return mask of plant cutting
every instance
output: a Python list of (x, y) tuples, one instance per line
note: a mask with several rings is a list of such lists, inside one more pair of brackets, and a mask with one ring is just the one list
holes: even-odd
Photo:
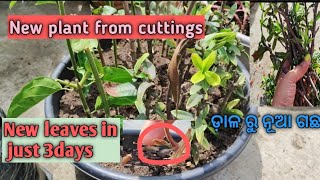
[[(235, 29), (229, 29), (227, 25), (214, 27), (213, 23), (208, 23), (209, 33), (201, 40), (176, 40), (172, 39), (160, 40), (141, 40), (133, 41), (122, 40), (117, 44), (113, 42), (113, 50), (100, 51), (98, 40), (67, 40), (71, 61), (67, 60), (54, 72), (54, 78), (40, 77), (33, 79), (23, 88), (13, 100), (8, 111), (11, 117), (16, 117), (46, 97), (46, 117), (118, 117), (125, 119), (159, 120), (165, 123), (171, 123), (175, 120), (193, 120), (191, 127), (186, 133), (192, 145), (191, 150), (191, 156), (184, 162), (174, 165), (157, 166), (143, 163), (138, 158), (135, 143), (139, 134), (129, 134), (123, 126), (121, 163), (101, 163), (97, 164), (79, 163), (75, 165), (87, 173), (90, 168), (92, 173), (96, 173), (99, 167), (106, 175), (102, 176), (90, 174), (96, 177), (111, 177), (116, 169), (121, 172), (117, 173), (117, 178), (123, 178), (128, 174), (140, 176), (159, 176), (166, 175), (173, 177), (186, 171), (199, 171), (198, 167), (203, 166), (208, 168), (210, 163), (216, 164), (217, 155), (229, 156), (229, 160), (234, 159), (241, 151), (249, 138), (249, 134), (241, 133), (242, 129), (230, 130), (222, 128), (217, 131), (211, 125), (211, 116), (216, 113), (225, 114), (236, 114), (242, 117), (248, 113), (247, 85), (249, 77), (244, 75), (247, 71), (237, 57), (243, 53), (244, 49), (236, 37)], [(201, 15), (205, 16), (207, 22), (211, 22), (217, 15), (212, 9), (212, 4), (199, 2), (193, 2), (185, 3), (179, 2), (175, 5), (171, 2), (144, 2), (132, 1), (123, 3), (123, 9), (115, 8), (110, 4), (92, 9), (93, 14), (110, 14), (118, 15), (123, 13), (128, 14), (178, 14)], [(146, 157), (150, 159), (172, 159), (182, 156), (185, 152), (185, 143), (171, 133), (167, 128), (159, 129), (163, 133), (164, 137), (154, 137), (150, 143), (145, 143), (143, 149)], [(208, 170), (203, 174), (194, 174), (199, 177), (207, 176), (210, 171), (214, 172), (222, 166), (210, 165), (214, 169)], [(61, 15), (64, 15), (64, 2), (57, 2)], [(228, 154), (221, 153), (229, 148), (234, 153)], [(217, 141), (221, 145), (217, 147), (213, 146)], [(231, 161), (224, 161), (224, 166)], [(240, 142), (239, 138), (246, 139)], [(245, 126), (241, 122), (241, 127)]]
[[(301, 78), (298, 79), (296, 83), (296, 91), (293, 106), (319, 106), (320, 101), (319, 96), (320, 81), (319, 74), (319, 53), (315, 48), (316, 35), (319, 29), (316, 23), (319, 20), (318, 3), (271, 3), (267, 5), (260, 4), (260, 7), (263, 12), (260, 22), (261, 26), (261, 32), (265, 29), (268, 34), (262, 34), (258, 50), (253, 55), (254, 60), (261, 60), (266, 52), (270, 52), (270, 58), (274, 71), (263, 78), (262, 86), (265, 91), (267, 102), (270, 105), (275, 94), (277, 83), (286, 74), (302, 65), (303, 62), (311, 59), (311, 65)], [(281, 45), (284, 50), (279, 51)]]

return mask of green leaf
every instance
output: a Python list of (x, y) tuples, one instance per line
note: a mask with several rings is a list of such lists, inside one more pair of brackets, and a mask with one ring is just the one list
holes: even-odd
[(205, 75), (200, 71), (197, 72), (197, 73), (192, 76), (191, 81), (191, 82), (195, 84), (203, 80), (204, 78), (205, 80)]
[(98, 110), (103, 108), (102, 104), (102, 100), (100, 96), (98, 96), (95, 103), (95, 110)]
[(92, 50), (98, 47), (98, 43), (97, 39), (71, 39), (71, 45), (74, 52), (78, 53), (88, 48), (91, 50), (89, 51), (94, 51)]
[(202, 89), (202, 86), (198, 85), (199, 84), (195, 84), (191, 86), (190, 91), (190, 95), (192, 95), (198, 92)]
[(243, 117), (244, 116), (243, 112), (238, 109), (230, 109), (226, 111), (229, 112), (231, 114), (238, 115), (239, 117)]
[(208, 5), (200, 10), (200, 11), (195, 14), (197, 15), (204, 15), (208, 13), (212, 6), (211, 4), (209, 5)]
[(56, 1), (38, 1), (34, 4), (37, 5), (50, 4), (57, 4)]
[(202, 63), (202, 72), (208, 71), (210, 68), (214, 63), (216, 59), (217, 53), (216, 51), (212, 51), (208, 56)]
[(135, 106), (136, 106), (139, 112), (139, 114), (146, 114), (146, 110), (143, 100), (144, 95), (147, 89), (151, 86), (152, 86), (152, 84), (148, 82), (142, 82), (139, 87), (138, 90), (137, 94), (137, 98), (135, 102)]
[(173, 39), (166, 39), (166, 43), (169, 47), (174, 48), (178, 45), (177, 44), (175, 40)]
[(228, 102), (226, 107), (227, 109), (231, 109), (237, 105), (238, 105), (238, 104), (240, 101), (240, 99), (236, 99), (232, 100), (233, 101)]
[(130, 73), (126, 70), (121, 68), (113, 67), (103, 67), (104, 77), (103, 75), (103, 80), (105, 81), (119, 83), (123, 83), (132, 82), (132, 77)]
[(189, 109), (199, 104), (199, 101), (200, 103), (203, 97), (203, 96), (198, 94), (194, 94), (190, 96), (187, 102), (186, 107), (188, 109)]
[(9, 9), (11, 10), (13, 6), (18, 2), (16, 1), (11, 1), (9, 5)]
[(102, 15), (111, 15), (117, 12), (117, 9), (114, 8), (110, 6), (104, 6), (102, 11)]
[(204, 132), (207, 128), (207, 125), (201, 125), (201, 126), (195, 129), (195, 133), (197, 141), (206, 149), (208, 150), (209, 148), (209, 144), (206, 138), (205, 137)]
[(117, 86), (111, 87), (106, 85), (105, 87), (105, 91), (110, 95), (114, 97), (120, 97), (131, 96), (135, 96), (137, 95), (137, 91), (135, 86), (133, 84), (129, 83), (123, 83), (125, 84), (121, 84)]
[(28, 82), (19, 92), (14, 98), (9, 108), (8, 113), (8, 118), (15, 118), (19, 116), (26, 111), (47, 97), (52, 94), (60, 90), (62, 90), (62, 86), (57, 82), (53, 79), (46, 77), (38, 77)]
[(143, 72), (148, 75), (149, 79), (153, 80), (154, 79), (156, 78), (156, 69), (154, 65), (148, 60), (144, 60), (146, 61), (143, 63)]
[(220, 85), (221, 80), (218, 74), (215, 73), (210, 71), (206, 71), (205, 74), (205, 78), (208, 83), (209, 84), (214, 87)]
[(200, 158), (199, 157), (199, 152), (197, 147), (193, 142), (191, 145), (191, 152), (193, 160), (197, 166), (198, 163)]
[(236, 84), (239, 84), (237, 85), (242, 86), (245, 82), (246, 79), (244, 75), (243, 74), (241, 75), (240, 76), (237, 81)]
[(179, 120), (193, 120), (194, 118), (192, 114), (188, 112), (181, 110), (172, 110), (171, 113), (173, 116)]
[(191, 57), (193, 65), (200, 71), (202, 70), (202, 60), (200, 56), (196, 53), (192, 53)]
[(134, 105), (135, 102), (137, 97), (135, 96), (118, 97), (113, 97), (111, 96), (109, 97), (108, 98), (108, 99), (110, 106), (125, 106)]
[(231, 19), (233, 18), (236, 12), (237, 8), (237, 3), (234, 3), (231, 7), (228, 14), (228, 18)]
[(137, 61), (134, 67), (134, 72), (137, 73), (141, 67), (144, 61), (148, 58), (149, 54), (150, 53), (144, 53)]
[(207, 139), (205, 138), (207, 137), (203, 137), (203, 139), (201, 143), (200, 141), (200, 145), (203, 145), (201, 146), (207, 150), (211, 149), (210, 148), (210, 145)]

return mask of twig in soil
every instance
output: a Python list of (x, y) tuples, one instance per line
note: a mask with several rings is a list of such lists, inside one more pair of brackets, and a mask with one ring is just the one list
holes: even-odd
[[(131, 3), (133, 15), (136, 15), (135, 4), (133, 0), (131, 0)], [(142, 52), (141, 50), (141, 46), (139, 38), (137, 41), (138, 48), (137, 51), (138, 49), (138, 54)]]
[(319, 95), (318, 97), (319, 92), (316, 87), (311, 77), (312, 76), (308, 76), (308, 78), (309, 82), (310, 82), (315, 94), (317, 99), (319, 100)]
[(116, 68), (118, 66), (118, 62), (117, 49), (117, 43), (115, 39), (112, 40), (113, 46), (114, 56), (115, 64)]
[(92, 118), (91, 117), (90, 109), (86, 101), (84, 94), (80, 85), (78, 79), (75, 80), (78, 88), (77, 90), (80, 96), (81, 100), (83, 103), (83, 109), (85, 113), (88, 118)]
[(308, 104), (309, 106), (314, 107), (313, 105), (301, 91), (300, 89), (297, 89), (298, 92)]
[(318, 10), (318, 2), (317, 2), (315, 3), (314, 4), (314, 17), (313, 26), (312, 35), (312, 39), (313, 39), (311, 43), (310, 53), (311, 57), (312, 57), (314, 50), (314, 46), (316, 31), (316, 22)]
[(131, 154), (127, 154), (127, 155), (123, 157), (121, 161), (121, 165), (125, 165), (126, 164), (132, 159), (132, 155)]

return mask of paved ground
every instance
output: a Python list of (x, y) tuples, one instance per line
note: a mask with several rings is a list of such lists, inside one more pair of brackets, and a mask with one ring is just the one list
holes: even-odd
[[(278, 131), (272, 135), (267, 135), (260, 124), (259, 132), (253, 136), (248, 145), (239, 157), (227, 167), (209, 179), (294, 179), (318, 179), (320, 162), (320, 148), (319, 130), (301, 130), (296, 128)], [(6, 39), (6, 33), (7, 27), (5, 22), (0, 28), (0, 106), (6, 110), (12, 98), (25, 83), (36, 76), (41, 75), (48, 76), (66, 53), (66, 49), (64, 41), (25, 40), (14, 41)], [(261, 92), (259, 89), (259, 84), (263, 70), (268, 70), (270, 66), (268, 59), (264, 59), (258, 64), (251, 64), (251, 71), (254, 75), (254, 79), (252, 100), (255, 105), (260, 103)], [(67, 163), (50, 164), (42, 163), (43, 166), (49, 170), (54, 175), (54, 179), (75, 179), (74, 167)], [(58, 14), (56, 9), (53, 5), (37, 6), (26, 6), (27, 2), (22, 6), (15, 7), (11, 13), (16, 14)], [(256, 48), (260, 38), (259, 31), (259, 11), (252, 13), (251, 20), (252, 27), (251, 36), (251, 47)], [(313, 113), (310, 110), (297, 110), (269, 109), (264, 107), (259, 109), (261, 115), (270, 112), (275, 113), (292, 113), (296, 114), (300, 112), (307, 113)], [(23, 117), (44, 117), (43, 108), (42, 103), (24, 114)], [(0, 21), (4, 22), (6, 21), (8, 2), (0, 2)], [(69, 12), (79, 13), (80, 6), (75, 2), (70, 7)], [(314, 109), (313, 114), (320, 111)], [(87, 10), (81, 11), (86, 13)]]

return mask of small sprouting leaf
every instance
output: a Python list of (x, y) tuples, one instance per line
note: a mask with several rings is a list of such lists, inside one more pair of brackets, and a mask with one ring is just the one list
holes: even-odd
[(228, 18), (231, 19), (233, 18), (236, 12), (237, 8), (237, 3), (234, 3), (231, 7), (229, 11)]
[(146, 110), (143, 100), (144, 95), (146, 91), (152, 84), (148, 82), (142, 82), (139, 87), (138, 90), (137, 94), (137, 98), (135, 102), (135, 106), (136, 106), (139, 112), (139, 114), (146, 114)]
[(202, 145), (203, 139), (205, 138), (204, 135), (204, 131), (206, 130), (207, 126), (208, 125), (202, 125), (200, 126), (195, 129), (195, 133), (197, 141)]
[(211, 9), (212, 5), (210, 5), (212, 4), (208, 5), (200, 10), (200, 11), (195, 14), (197, 15), (206, 15), (209, 11)]
[(215, 73), (210, 71), (206, 71), (205, 74), (205, 78), (208, 83), (209, 84), (214, 87), (220, 85), (221, 80), (218, 74)]
[(191, 145), (191, 152), (193, 160), (197, 166), (198, 163), (200, 158), (199, 157), (199, 152), (197, 147), (193, 142)]
[(57, 4), (56, 1), (38, 1), (34, 4), (37, 5), (50, 4)]
[(199, 101), (200, 103), (203, 97), (203, 96), (198, 94), (194, 94), (190, 96), (187, 102), (186, 107), (188, 109), (189, 109), (199, 104)]
[(19, 92), (14, 98), (9, 108), (8, 113), (8, 118), (15, 118), (19, 116), (26, 111), (47, 97), (52, 94), (60, 90), (62, 90), (62, 86), (57, 82), (53, 79), (46, 77), (38, 77), (28, 82)]
[(244, 75), (243, 74), (241, 75), (240, 76), (237, 81), (236, 84), (239, 84), (237, 85), (242, 86), (245, 82), (246, 79)]
[(137, 73), (141, 67), (144, 61), (148, 58), (149, 54), (150, 53), (144, 53), (137, 61), (134, 67), (134, 72)]
[(206, 137), (203, 137), (203, 139), (201, 143), (200, 141), (200, 145), (203, 145), (201, 146), (207, 150), (211, 149), (210, 148), (210, 145)]
[(212, 51), (204, 61), (203, 59), (202, 66), (202, 72), (208, 71), (210, 68), (214, 63), (216, 59), (217, 53), (216, 51)]
[(172, 109), (171, 114), (179, 120), (193, 120), (194, 118), (192, 114), (188, 112), (181, 110), (173, 110)]
[(9, 9), (11, 10), (13, 6), (18, 2), (16, 1), (11, 1), (9, 5)]
[(226, 111), (229, 112), (231, 114), (238, 115), (239, 117), (243, 117), (244, 116), (243, 112), (238, 109), (230, 109)]
[(108, 99), (110, 106), (125, 106), (134, 105), (135, 102), (137, 97), (136, 96), (132, 96), (118, 97), (114, 97), (110, 96), (109, 98), (108, 96)]
[(238, 104), (240, 101), (240, 99), (235, 99), (233, 100), (229, 102), (228, 102), (226, 107), (227, 109), (231, 109), (235, 107), (237, 104), (238, 106)]
[(117, 9), (114, 8), (110, 6), (104, 6), (102, 10), (102, 15), (111, 15), (117, 12)]
[(192, 53), (191, 57), (193, 65), (200, 71), (202, 70), (202, 60), (200, 56), (196, 53)]
[(197, 84), (195, 84), (191, 86), (190, 91), (190, 95), (192, 95), (198, 92), (202, 89), (202, 86)]
[(103, 67), (104, 75), (102, 79), (105, 81), (119, 83), (123, 83), (132, 82), (132, 77), (130, 73), (126, 70), (121, 68), (114, 67), (110, 67), (106, 66), (108, 67)]
[(102, 100), (100, 96), (98, 96), (95, 103), (95, 110), (98, 110), (103, 108), (102, 104)]
[(177, 44), (175, 40), (173, 39), (166, 39), (166, 43), (169, 47), (174, 48), (178, 45)]
[(137, 91), (136, 88), (133, 84), (129, 83), (125, 83), (115, 86), (111, 86), (105, 85), (105, 91), (110, 95), (114, 97), (120, 97), (131, 96), (135, 96), (137, 95)]
[(94, 51), (92, 50), (98, 47), (98, 43), (97, 39), (71, 39), (71, 45), (74, 52), (78, 53), (88, 48), (91, 50), (89, 51)]
[(148, 75), (151, 80), (156, 78), (156, 69), (154, 65), (148, 60), (144, 60), (146, 61), (143, 63), (143, 72)]
[(192, 76), (191, 81), (191, 82), (195, 84), (203, 80), (204, 78), (205, 80), (205, 75), (200, 71), (197, 72), (197, 73)]

